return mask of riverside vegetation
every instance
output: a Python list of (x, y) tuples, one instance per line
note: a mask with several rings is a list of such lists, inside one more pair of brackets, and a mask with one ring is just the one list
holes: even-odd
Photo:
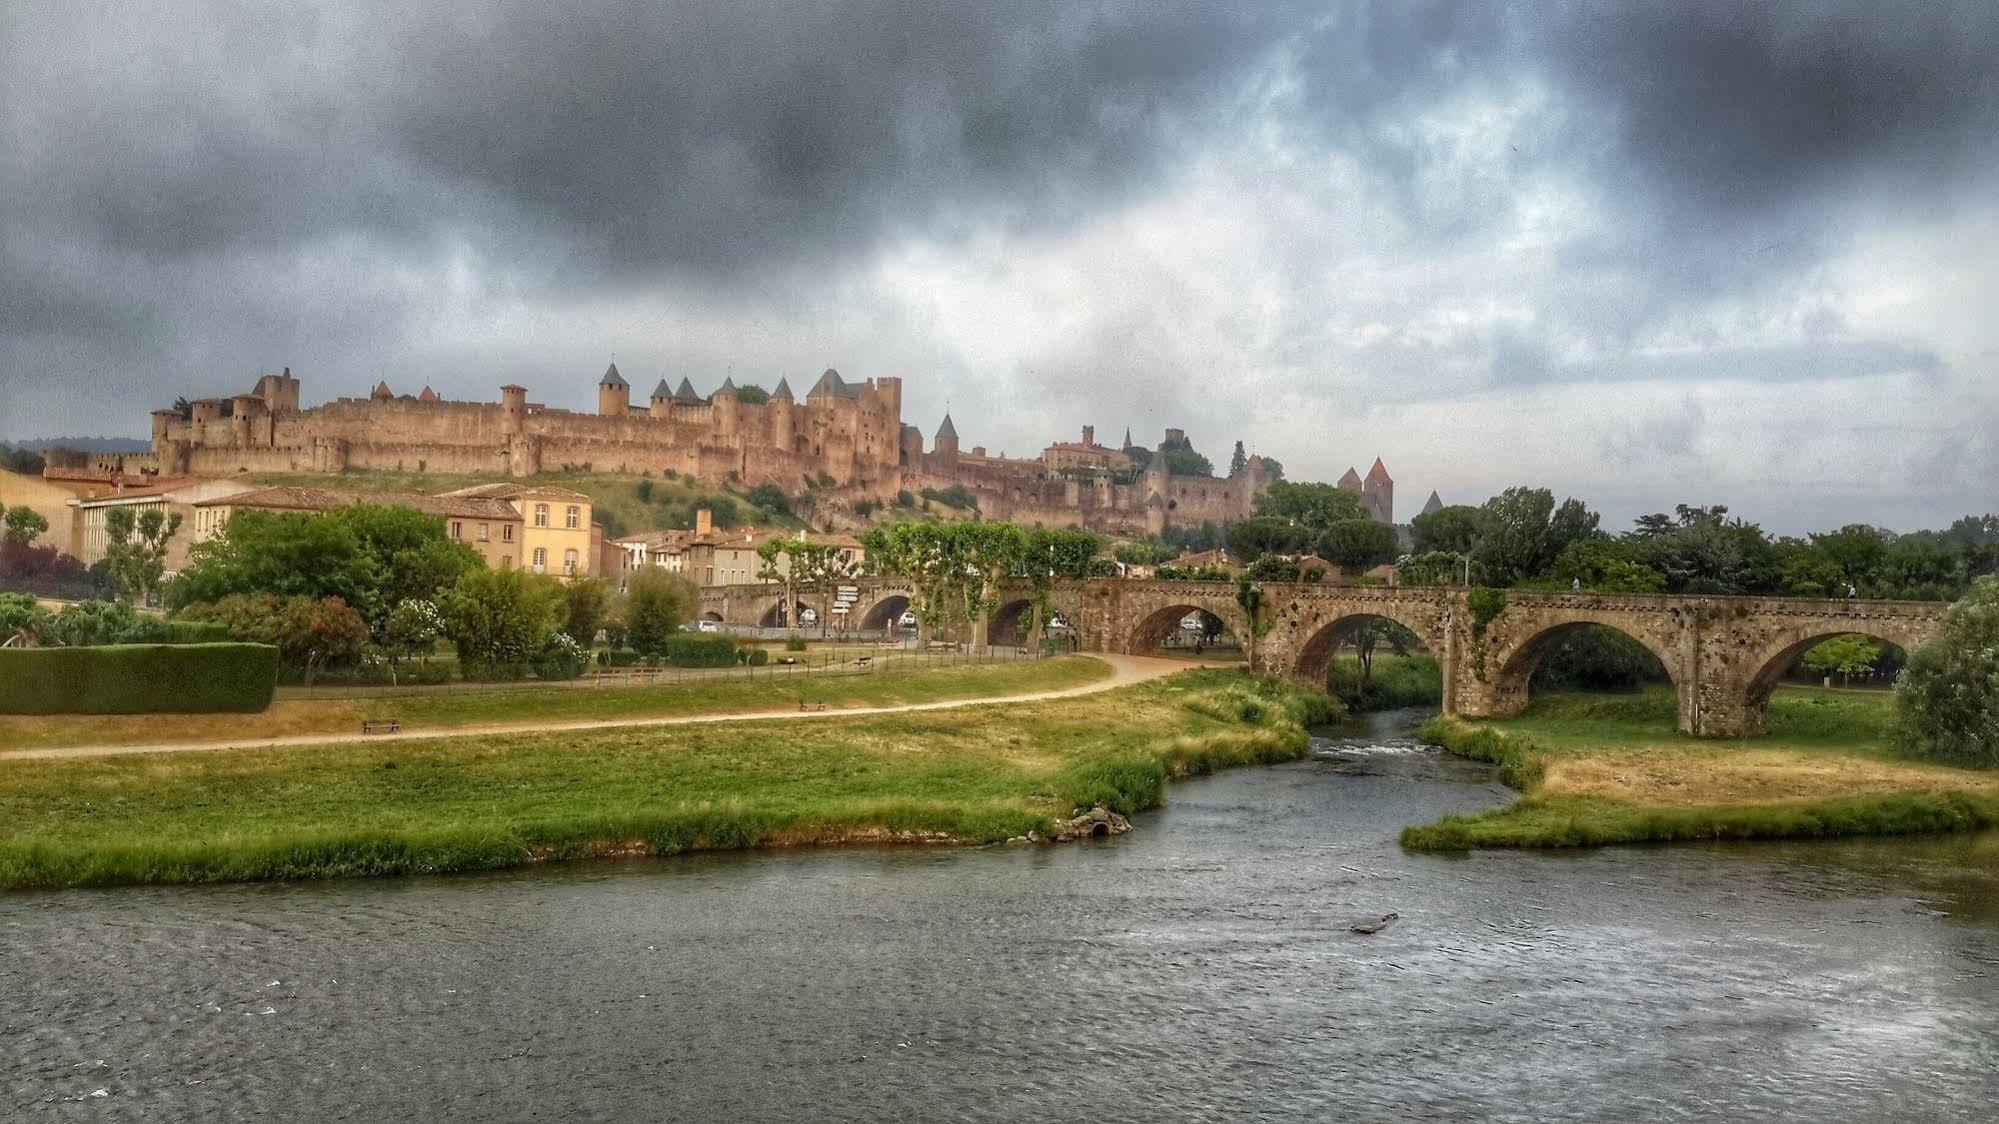
[(1503, 720), (1435, 719), (1423, 727), (1422, 738), (1461, 755), (1497, 763), (1503, 780), (1524, 794), (1507, 808), (1405, 829), (1401, 842), (1414, 849), (1577, 846), (1676, 840), (1797, 838), (1918, 833), (1999, 826), (1999, 773), (1925, 761), (1897, 751), (1894, 699), (1888, 693), (1790, 688), (1773, 697), (1768, 731), (1757, 738), (1734, 741), (1699, 739), (1673, 731), (1675, 699), (1669, 688), (1651, 688), (1629, 696), (1553, 695), (1537, 698), (1522, 715)]
[(1055, 820), (1097, 805), (1127, 815), (1160, 804), (1168, 780), (1232, 766), (1296, 759), (1308, 749), (1306, 727), (1332, 717), (1326, 697), (1236, 672), (1205, 670), (1079, 698), (803, 723), (770, 722), (346, 744), (311, 749), (253, 750), (10, 762), (0, 774), (0, 886), (15, 888), (410, 874), (507, 867), (543, 860), (823, 843), (872, 842), (990, 843), (1048, 831)]

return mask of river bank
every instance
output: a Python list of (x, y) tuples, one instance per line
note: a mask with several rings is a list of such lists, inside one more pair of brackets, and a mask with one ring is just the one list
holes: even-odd
[(1055, 821), (1099, 805), (1125, 816), (1160, 804), (1168, 780), (1238, 765), (1297, 759), (1307, 748), (1305, 727), (1330, 717), (1325, 697), (1229, 671), (1193, 671), (1088, 696), (815, 721), (768, 721), (331, 745), (320, 747), (11, 761), (0, 772), (0, 888), (184, 883), (427, 873), (502, 868), (541, 861), (854, 842), (994, 842), (1052, 830)]
[(1501, 720), (1437, 719), (1423, 726), (1422, 737), (1457, 754), (1498, 764), (1502, 780), (1523, 794), (1507, 808), (1407, 828), (1400, 836), (1405, 847), (1421, 850), (1521, 847), (1565, 847), (1690, 840), (1805, 838), (1922, 833), (1999, 827), (1999, 773), (1940, 765), (1900, 756), (1892, 751), (1892, 697), (1884, 693), (1791, 688), (1774, 696), (1768, 732), (1753, 739), (1722, 741), (1695, 738), (1672, 731), (1674, 699), (1668, 690), (1654, 689), (1626, 696), (1553, 695), (1538, 699), (1519, 717)]

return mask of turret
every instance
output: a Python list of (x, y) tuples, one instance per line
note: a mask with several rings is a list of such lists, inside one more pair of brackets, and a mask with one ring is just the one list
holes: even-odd
[(1378, 522), (1393, 524), (1393, 482), (1381, 459), (1376, 458), (1362, 485), (1363, 504), (1367, 507), (1371, 516)]
[(598, 386), (599, 392), (599, 414), (606, 416), (623, 416), (629, 413), (630, 385), (621, 375), (613, 362), (608, 367)]
[(787, 379), (781, 377), (775, 389), (771, 394), (766, 408), (770, 421), (770, 441), (776, 447), (789, 452), (794, 448), (796, 432), (795, 399)]
[(739, 431), (740, 403), (739, 392), (731, 377), (727, 377), (711, 400), (715, 413), (715, 431), (720, 437), (735, 437)]
[(527, 392), (526, 388), (509, 383), (501, 388), (502, 421), (501, 425), (503, 434), (518, 435), (523, 432)]
[(649, 403), (649, 414), (655, 418), (668, 418), (671, 412), (672, 391), (663, 377), (651, 393)]
[(935, 435), (934, 453), (947, 464), (955, 464), (959, 454), (959, 437), (948, 411)]

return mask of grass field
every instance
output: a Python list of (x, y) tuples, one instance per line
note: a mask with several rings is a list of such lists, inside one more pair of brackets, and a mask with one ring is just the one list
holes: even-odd
[(1674, 732), (1674, 699), (1669, 689), (1652, 689), (1629, 695), (1553, 695), (1539, 698), (1519, 717), (1491, 721), (1437, 720), (1425, 728), (1425, 737), (1464, 755), (1495, 761), (1523, 798), (1503, 810), (1407, 829), (1402, 842), (1421, 849), (1520, 846), (1567, 846), (1691, 839), (1811, 837), (1908, 833), (1999, 826), (1999, 772), (1948, 767), (1900, 756), (1892, 750), (1893, 702), (1888, 693), (1791, 688), (1776, 694), (1766, 734), (1732, 742), (1695, 738)]
[(1072, 699), (802, 723), (781, 721), (541, 735), (0, 763), (0, 888), (407, 874), (504, 867), (542, 860), (791, 844), (912, 841), (991, 842), (1047, 829), (1053, 819), (1098, 804), (1128, 814), (1160, 803), (1168, 779), (1228, 766), (1296, 758), (1306, 749), (1305, 725), (1328, 717), (1324, 698), (1228, 671), (1192, 671), (1144, 684)]
[(123, 745), (192, 741), (223, 741), (357, 731), (364, 718), (394, 716), (411, 731), (534, 721), (607, 720), (784, 709), (806, 699), (825, 702), (829, 709), (905, 704), (1063, 689), (1101, 680), (1112, 673), (1104, 661), (1078, 656), (1033, 661), (927, 667), (890, 664), (868, 674), (787, 676), (780, 670), (756, 676), (716, 678), (662, 686), (603, 686), (534, 684), (468, 689), (458, 686), (343, 689), (326, 697), (282, 699), (265, 712), (248, 714), (93, 716), (0, 716), (0, 750), (79, 745)]

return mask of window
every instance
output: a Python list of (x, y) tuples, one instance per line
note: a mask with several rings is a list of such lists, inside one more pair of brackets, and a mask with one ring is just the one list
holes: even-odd
[(502, 541), (509, 543), (514, 542), (514, 530), (511, 524), (504, 524), (502, 527)]
[(549, 506), (545, 504), (536, 504), (534, 512), (534, 525), (538, 528), (544, 528), (548, 526)]
[(463, 524), (459, 521), (453, 521), (451, 524), (451, 537), (455, 540), (462, 540), (463, 536)]
[(545, 572), (547, 560), (547, 553), (546, 548), (536, 547), (533, 552), (532, 561), (533, 570), (538, 573)]
[(578, 572), (579, 555), (577, 549), (567, 549), (564, 556), (564, 570), (566, 574), (573, 575)]
[(489, 541), (490, 537), (490, 525), (487, 523), (479, 523), (477, 531), (477, 540), (481, 542)]
[(569, 505), (566, 510), (565, 519), (567, 529), (578, 529), (580, 522), (580, 507), (576, 505)]

